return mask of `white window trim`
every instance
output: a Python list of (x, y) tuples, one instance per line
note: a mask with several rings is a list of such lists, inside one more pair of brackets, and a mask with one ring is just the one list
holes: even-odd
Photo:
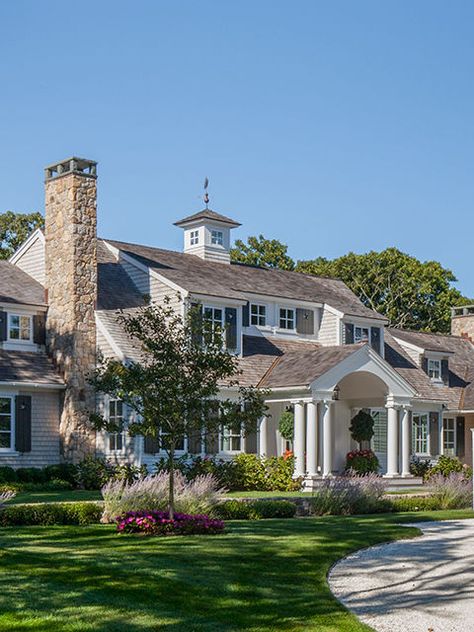
[[(106, 447), (105, 451), (109, 454), (124, 454), (126, 446), (126, 432), (124, 427), (121, 432), (106, 432)], [(107, 398), (107, 420), (110, 421), (110, 403), (115, 402), (122, 401), (122, 422), (127, 418), (125, 413), (126, 409), (125, 405), (123, 401), (117, 398)], [(110, 448), (110, 439), (111, 435), (122, 435), (122, 448), (118, 449), (117, 448), (113, 449)]]
[[(434, 382), (442, 382), (441, 365), (441, 359), (435, 358), (427, 358), (427, 369), (428, 377)], [(439, 374), (438, 376), (430, 376), (430, 363), (434, 363), (436, 364), (438, 368)]]
[[(33, 343), (33, 318), (31, 314), (14, 313), (8, 313), (7, 332), (7, 342), (15, 344), (26, 344)], [(24, 339), (18, 338), (18, 339), (10, 337), (11, 321), (11, 317), (18, 317), (20, 318), (25, 317), (29, 319), (29, 339)]]
[[(174, 454), (179, 457), (184, 455), (188, 453), (188, 449), (189, 447), (188, 442), (188, 438), (185, 434), (183, 441), (183, 449), (175, 449)], [(162, 443), (161, 438), (169, 433), (164, 432), (160, 429), (159, 435), (160, 439), (160, 444), (159, 451), (155, 454), (157, 454), (161, 457), (167, 457), (168, 455), (166, 450), (162, 449), (161, 444)]]
[(199, 230), (195, 229), (197, 230), (191, 230), (189, 234), (189, 238), (190, 246), (200, 245), (199, 244), (199, 238), (200, 240)]
[[(249, 308), (249, 325), (261, 328), (267, 328), (268, 326), (268, 308), (266, 304), (265, 303), (251, 302)], [(264, 325), (252, 323), (252, 307), (254, 306), (259, 308), (262, 307), (265, 309), (264, 320), (265, 318), (265, 323)], [(258, 317), (256, 318), (261, 318), (260, 314), (258, 314), (254, 316)]]
[(10, 448), (4, 448), (0, 447), (0, 454), (8, 454), (10, 455), (19, 453), (15, 449), (15, 430), (16, 426), (15, 411), (15, 395), (10, 393), (0, 393), (0, 399), (10, 399), (11, 413), (11, 429)]
[(454, 443), (453, 449), (455, 454), (448, 456), (456, 456), (457, 438), (457, 428), (456, 417), (443, 417), (442, 421), (441, 446), (441, 454), (444, 455), (445, 453), (445, 429), (444, 422), (452, 419), (454, 428), (453, 427)]
[[(219, 447), (218, 455), (227, 455), (227, 456), (240, 454), (243, 453), (243, 433), (241, 428), (240, 434), (240, 450), (225, 450), (221, 448), (224, 438), (224, 432), (225, 426), (221, 425), (219, 429), (218, 436), (218, 449)], [(237, 433), (232, 433), (232, 436), (235, 437), (239, 436)]]
[[(277, 308), (277, 329), (281, 332), (296, 332), (296, 308), (292, 306), (278, 305)], [(294, 328), (287, 328), (281, 327), (281, 310), (292, 311), (293, 313), (293, 320)]]
[[(430, 420), (430, 413), (425, 411), (414, 411), (412, 415), (412, 426), (411, 430), (413, 434), (414, 417), (419, 417), (423, 416), (427, 418), (427, 423), (426, 442), (427, 452), (417, 452), (415, 449), (414, 453), (416, 456), (425, 457), (432, 457), (431, 453)], [(413, 442), (412, 444), (412, 450), (413, 448)]]
[[(354, 322), (354, 343), (356, 344), (362, 342), (363, 342), (370, 345), (371, 343), (371, 326), (367, 325), (363, 325), (355, 324)], [(362, 339), (358, 341), (356, 339), (356, 332), (357, 328), (361, 330), (366, 329), (368, 333), (368, 335), (367, 340)]]

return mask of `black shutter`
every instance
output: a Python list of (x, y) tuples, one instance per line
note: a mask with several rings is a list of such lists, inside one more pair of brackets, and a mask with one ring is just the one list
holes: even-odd
[(20, 395), (15, 397), (15, 449), (19, 452), (31, 452), (31, 420), (32, 414), (31, 396)]
[(156, 454), (159, 450), (159, 444), (157, 439), (155, 436), (147, 435), (144, 438), (144, 452), (147, 454), (152, 454), (152, 455)]
[(423, 371), (427, 374), (428, 374), (428, 360), (427, 358), (423, 356), (421, 359), (421, 367)]
[(372, 327), (371, 330), (371, 345), (374, 350), (380, 355), (381, 355), (381, 331), (380, 327)]
[(226, 345), (227, 349), (232, 350), (237, 349), (237, 308), (225, 308), (225, 328)]
[(44, 345), (46, 341), (45, 336), (45, 314), (33, 315), (33, 341), (37, 344)]
[(0, 341), (6, 341), (7, 339), (7, 324), (8, 316), (6, 312), (2, 311), (0, 311)]
[(250, 324), (250, 305), (248, 301), (247, 304), (243, 306), (242, 307), (242, 326), (247, 328)]
[(440, 454), (439, 437), (439, 413), (435, 412), (429, 412), (429, 418), (430, 426), (429, 424), (430, 440), (430, 453), (432, 457), (436, 456)]
[(245, 445), (246, 447), (245, 452), (248, 454), (257, 454), (257, 433), (253, 432), (250, 432), (245, 438)]
[(460, 457), (460, 458), (464, 457), (465, 453), (465, 418), (460, 416), (456, 418), (456, 456)]
[(200, 454), (201, 450), (202, 436), (200, 431), (193, 431), (188, 438), (188, 450), (189, 454), (194, 454), (192, 455)]
[(202, 305), (198, 303), (191, 303), (191, 308), (193, 312), (191, 324), (193, 328), (192, 336), (194, 344), (198, 345), (202, 344), (203, 331), (202, 312)]
[(314, 311), (309, 309), (296, 308), (296, 329), (298, 333), (305, 334), (314, 334)]
[(350, 323), (346, 323), (344, 326), (344, 344), (353, 344), (354, 342), (354, 325)]
[(448, 359), (442, 359), (441, 362), (441, 376), (442, 380), (445, 385), (449, 385), (449, 368)]

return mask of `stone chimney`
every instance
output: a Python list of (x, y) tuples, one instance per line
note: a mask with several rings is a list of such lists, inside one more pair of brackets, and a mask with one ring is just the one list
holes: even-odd
[(451, 309), (451, 334), (467, 338), (474, 342), (474, 305), (466, 305), (468, 306), (455, 307)]
[(45, 167), (45, 283), (48, 304), (47, 327), (47, 349), (66, 383), (60, 423), (63, 460), (76, 462), (95, 450), (95, 433), (89, 422), (89, 412), (95, 408), (95, 398), (93, 390), (87, 382), (87, 375), (94, 368), (96, 360), (96, 342), (95, 309), (97, 293), (96, 217), (96, 162), (77, 158), (73, 158)]

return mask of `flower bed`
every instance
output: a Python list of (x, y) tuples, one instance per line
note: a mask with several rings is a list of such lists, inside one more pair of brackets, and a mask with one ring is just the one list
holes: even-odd
[(168, 512), (158, 511), (130, 511), (116, 518), (117, 526), (117, 531), (120, 533), (151, 535), (188, 535), (205, 534), (212, 535), (220, 533), (224, 530), (224, 521), (211, 518), (206, 515), (193, 515), (177, 513), (174, 515), (174, 519), (170, 519)]

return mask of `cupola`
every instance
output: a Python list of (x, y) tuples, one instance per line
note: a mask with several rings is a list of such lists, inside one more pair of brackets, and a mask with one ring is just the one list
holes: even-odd
[(186, 217), (174, 224), (184, 230), (184, 252), (188, 254), (192, 254), (206, 260), (230, 264), (230, 231), (241, 224), (225, 216), (210, 209), (206, 209)]

